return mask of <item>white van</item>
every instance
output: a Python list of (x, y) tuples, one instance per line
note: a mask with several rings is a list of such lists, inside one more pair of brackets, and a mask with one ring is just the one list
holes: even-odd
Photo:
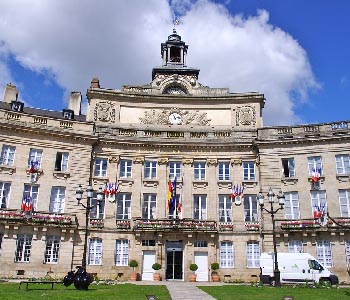
[[(281, 283), (296, 283), (315, 282), (319, 283), (328, 282), (331, 284), (338, 284), (340, 279), (325, 267), (311, 255), (307, 253), (278, 253), (277, 256), (278, 264), (278, 268), (280, 272), (280, 277)], [(274, 274), (274, 253), (262, 253), (260, 260), (260, 279), (262, 283), (274, 285), (275, 281)]]

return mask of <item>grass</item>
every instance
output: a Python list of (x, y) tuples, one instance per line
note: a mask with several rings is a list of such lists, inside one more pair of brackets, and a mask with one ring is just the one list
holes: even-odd
[(29, 289), (26, 291), (26, 286), (22, 284), (20, 291), (19, 288), (19, 283), (0, 283), (0, 300), (41, 300), (39, 299), (47, 300), (113, 300), (145, 300), (147, 295), (155, 295), (158, 300), (170, 300), (171, 298), (166, 286), (138, 285), (129, 284), (107, 285), (90, 285), (88, 291), (76, 290), (73, 285), (66, 287), (62, 285), (55, 284), (53, 290), (51, 290), (51, 285), (47, 284), (35, 284), (29, 285)]
[(350, 288), (318, 288), (298, 287), (294, 288), (290, 286), (286, 287), (276, 288), (267, 286), (257, 287), (247, 286), (225, 285), (223, 286), (204, 286), (198, 287), (218, 300), (229, 300), (233, 299), (238, 300), (282, 300), (284, 296), (293, 296), (295, 300), (345, 300), (350, 300)]

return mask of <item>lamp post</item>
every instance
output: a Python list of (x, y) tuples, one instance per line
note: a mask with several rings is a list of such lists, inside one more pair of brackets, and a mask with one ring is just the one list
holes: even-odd
[[(85, 232), (83, 254), (82, 261), (82, 265), (78, 269), (74, 275), (68, 271), (68, 275), (71, 275), (71, 280), (70, 285), (73, 281), (75, 286), (78, 289), (87, 290), (89, 285), (92, 281), (92, 278), (88, 275), (86, 271), (87, 258), (87, 247), (88, 231), (90, 211), (101, 203), (103, 199), (104, 195), (101, 186), (97, 192), (97, 204), (91, 204), (94, 192), (93, 188), (89, 185), (86, 190), (86, 204), (81, 202), (84, 192), (80, 184), (76, 192), (76, 197), (78, 204), (85, 208)], [(67, 285), (69, 285), (69, 280), (67, 280)]]
[(274, 273), (275, 287), (281, 287), (280, 276), (280, 272), (278, 267), (277, 252), (276, 242), (275, 231), (275, 221), (274, 219), (275, 215), (278, 211), (283, 209), (285, 202), (285, 198), (284, 194), (281, 189), (277, 195), (278, 203), (281, 206), (275, 210), (273, 206), (274, 205), (275, 195), (270, 186), (269, 192), (267, 193), (268, 201), (270, 204), (270, 209), (266, 209), (264, 206), (264, 197), (262, 193), (260, 192), (257, 196), (261, 210), (265, 211), (271, 215), (272, 223), (273, 246), (274, 256)]

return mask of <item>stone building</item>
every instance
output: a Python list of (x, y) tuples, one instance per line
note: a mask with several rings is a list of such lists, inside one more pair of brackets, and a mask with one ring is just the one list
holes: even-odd
[[(77, 203), (75, 192), (80, 183), (85, 188), (90, 184), (94, 189), (118, 186), (118, 194), (105, 197), (101, 204), (96, 201), (96, 192), (91, 202), (95, 205), (89, 216), (87, 255), (87, 270), (101, 278), (127, 280), (132, 270), (128, 265), (130, 260), (136, 260), (140, 264), (137, 268), (142, 280), (153, 280), (152, 263), (160, 262), (162, 279), (188, 281), (190, 263), (196, 263), (199, 267), (196, 272), (198, 281), (210, 281), (211, 263), (219, 261), (221, 280), (242, 281), (258, 280), (260, 253), (273, 251), (272, 218), (259, 207), (257, 195), (261, 192), (266, 196), (270, 188), (277, 194), (282, 189), (286, 199), (285, 207), (275, 215), (275, 234), (278, 252), (298, 251), (309, 252), (339, 275), (341, 281), (348, 281), (345, 267), (350, 256), (350, 235), (346, 227), (350, 222), (350, 198), (349, 122), (277, 127), (263, 127), (262, 116), (265, 99), (261, 93), (231, 93), (225, 88), (211, 88), (198, 83), (199, 70), (186, 66), (187, 47), (175, 30), (161, 46), (162, 66), (153, 68), (151, 83), (143, 86), (125, 86), (119, 90), (102, 88), (98, 79), (94, 77), (87, 92), (88, 106), (86, 115), (81, 114), (82, 95), (78, 92), (71, 92), (68, 108), (60, 112), (29, 108), (17, 100), (17, 88), (11, 84), (7, 85), (0, 107), (0, 194), (1, 198), (0, 221), (0, 277), (42, 277), (48, 275), (62, 277), (70, 270), (81, 264), (85, 234), (85, 209)], [(313, 219), (315, 210), (327, 209), (335, 222), (329, 220), (322, 226)], [(169, 189), (173, 189), (172, 201), (168, 201)]]

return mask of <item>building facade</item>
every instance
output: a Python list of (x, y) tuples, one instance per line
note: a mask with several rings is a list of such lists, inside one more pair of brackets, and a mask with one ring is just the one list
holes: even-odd
[[(190, 263), (196, 263), (199, 267), (196, 272), (198, 281), (210, 281), (211, 263), (218, 262), (220, 266), (219, 273), (222, 280), (243, 281), (256, 280), (260, 272), (259, 263), (260, 253), (273, 251), (272, 218), (260, 208), (257, 195), (261, 192), (266, 196), (270, 188), (277, 194), (280, 189), (285, 193), (286, 206), (275, 215), (275, 234), (278, 252), (308, 252), (316, 257), (339, 276), (341, 281), (348, 281), (346, 266), (350, 257), (350, 235), (347, 227), (350, 223), (350, 134), (349, 121), (295, 126), (263, 127), (262, 116), (265, 100), (264, 95), (259, 93), (231, 93), (226, 88), (210, 88), (199, 83), (199, 70), (186, 66), (187, 47), (175, 30), (161, 46), (162, 66), (153, 68), (151, 83), (143, 86), (125, 86), (119, 90), (102, 88), (98, 79), (94, 77), (87, 92), (88, 106), (86, 115), (81, 114), (81, 93), (71, 93), (68, 109), (58, 112), (30, 108), (17, 101), (17, 88), (11, 84), (7, 85), (0, 107), (0, 194), (1, 198), (0, 221), (0, 277), (43, 277), (47, 275), (62, 277), (70, 270), (81, 264), (85, 235), (85, 209), (78, 205), (75, 194), (78, 185), (104, 188), (106, 198), (98, 204), (95, 192), (92, 203), (97, 205), (91, 210), (88, 221), (87, 270), (101, 278), (127, 280), (132, 270), (128, 265), (130, 260), (136, 260), (139, 264), (137, 268), (142, 280), (153, 280), (152, 263), (159, 262), (162, 267), (160, 272), (164, 280), (188, 280)], [(323, 224), (313, 218), (317, 210), (327, 211), (337, 222), (327, 221)], [(118, 187), (116, 195), (108, 194), (108, 187)]]

